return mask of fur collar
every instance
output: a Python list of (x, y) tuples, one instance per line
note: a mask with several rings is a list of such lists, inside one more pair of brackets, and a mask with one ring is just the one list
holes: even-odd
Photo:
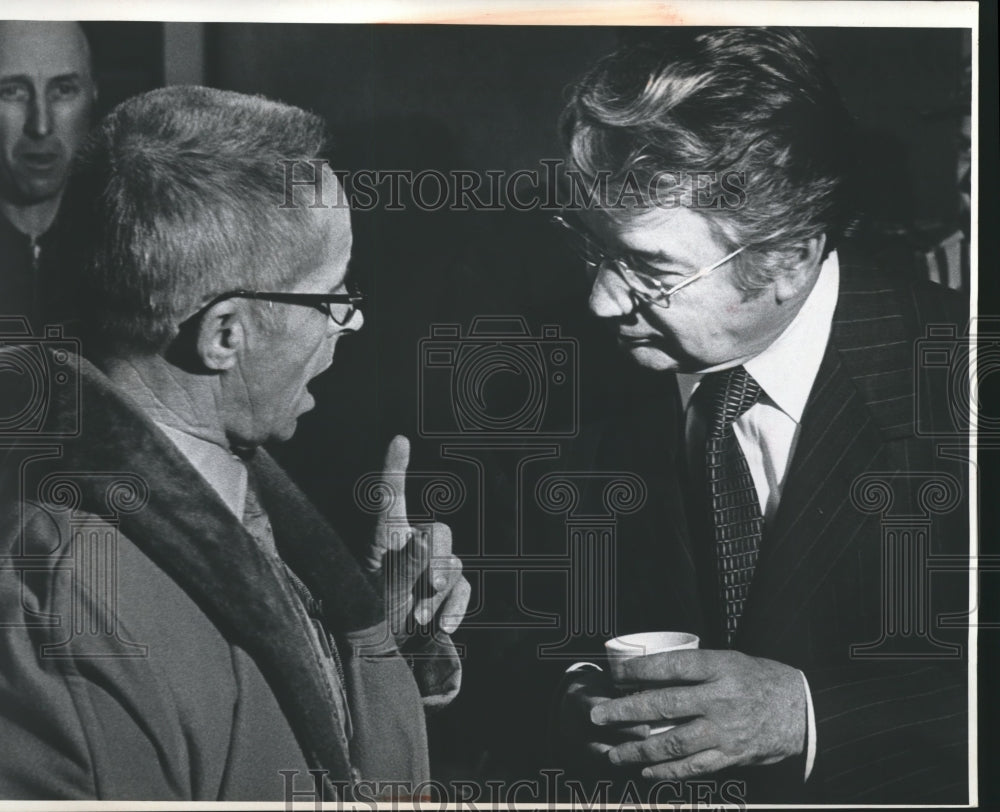
[[(74, 367), (67, 384), (52, 389), (44, 432), (64, 435), (62, 457), (52, 462), (53, 469), (65, 473), (80, 472), (81, 510), (97, 515), (109, 515), (104, 486), (108, 480), (82, 475), (92, 471), (134, 473), (148, 485), (148, 501), (140, 510), (120, 515), (120, 530), (193, 599), (229, 641), (247, 651), (265, 676), (311, 765), (329, 770), (331, 780), (351, 776), (350, 760), (335, 736), (336, 707), (326, 682), (316, 665), (307, 632), (307, 621), (284, 576), (182, 454), (125, 393), (86, 360), (72, 356), (61, 368)], [(338, 536), (266, 452), (258, 451), (251, 463), (283, 558), (321, 602), (328, 626), (339, 638), (380, 624), (385, 619), (381, 596)], [(82, 430), (74, 434), (77, 417)]]

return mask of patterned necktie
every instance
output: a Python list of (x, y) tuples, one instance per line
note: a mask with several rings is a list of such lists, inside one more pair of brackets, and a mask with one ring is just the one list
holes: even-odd
[(706, 420), (706, 481), (714, 538), (719, 586), (727, 646), (732, 647), (756, 565), (763, 529), (763, 518), (756, 489), (744, 454), (735, 436), (732, 424), (757, 401), (761, 393), (760, 385), (741, 367), (709, 374), (702, 379), (697, 395)]

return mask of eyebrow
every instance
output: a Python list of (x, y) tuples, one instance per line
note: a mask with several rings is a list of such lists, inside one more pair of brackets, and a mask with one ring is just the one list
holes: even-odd
[(57, 81), (62, 81), (70, 79), (82, 80), (83, 74), (77, 71), (73, 71), (55, 76), (47, 80), (49, 83)]
[(648, 262), (650, 261), (676, 265), (686, 265), (685, 261), (662, 250), (637, 250), (625, 249), (625, 253), (629, 255)]
[(620, 256), (624, 255), (632, 256), (647, 262), (651, 261), (679, 265), (686, 265), (685, 261), (669, 254), (662, 249), (654, 250), (632, 249), (612, 237), (611, 245), (597, 233), (580, 221), (571, 226), (588, 241), (607, 254)]
[[(13, 74), (9, 75), (0, 76), (0, 82), (19, 82), (29, 84), (33, 84), (33, 78), (27, 74)], [(45, 80), (47, 85), (57, 81), (63, 81), (71, 79), (81, 80), (83, 75), (78, 71), (73, 71), (51, 77)]]

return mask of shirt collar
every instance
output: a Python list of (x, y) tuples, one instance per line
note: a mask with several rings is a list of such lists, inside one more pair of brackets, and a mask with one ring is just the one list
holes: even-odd
[[(776, 340), (757, 356), (746, 362), (744, 366), (773, 404), (797, 423), (801, 421), (802, 415), (825, 352), (839, 291), (839, 262), (836, 251), (832, 251), (824, 262), (812, 290), (793, 320)], [(683, 406), (685, 410), (704, 373), (677, 373), (677, 378)]]
[(248, 473), (245, 465), (233, 452), (211, 441), (192, 435), (177, 428), (158, 421), (154, 421), (216, 492), (234, 515), (242, 520), (244, 512), (248, 478)]
[[(177, 410), (168, 408), (152, 390), (140, 372), (132, 364), (124, 363), (116, 366), (112, 378), (141, 411), (145, 413), (170, 440), (216, 492), (234, 515), (241, 520), (244, 513), (248, 474), (245, 464), (230, 448), (220, 428), (209, 423), (188, 423)], [(197, 410), (192, 406), (184, 411), (184, 415), (197, 415)]]

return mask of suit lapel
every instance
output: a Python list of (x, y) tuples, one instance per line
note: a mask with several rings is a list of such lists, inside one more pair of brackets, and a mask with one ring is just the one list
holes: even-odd
[(883, 278), (870, 274), (861, 276), (845, 273), (826, 352), (806, 407), (795, 452), (787, 473), (780, 505), (771, 527), (766, 528), (761, 555), (747, 604), (738, 646), (757, 649), (757, 643), (774, 642), (789, 628), (814, 591), (854, 541), (865, 520), (851, 502), (851, 489), (856, 478), (875, 464), (887, 441), (911, 435), (913, 410), (912, 343), (908, 338), (899, 291)]

